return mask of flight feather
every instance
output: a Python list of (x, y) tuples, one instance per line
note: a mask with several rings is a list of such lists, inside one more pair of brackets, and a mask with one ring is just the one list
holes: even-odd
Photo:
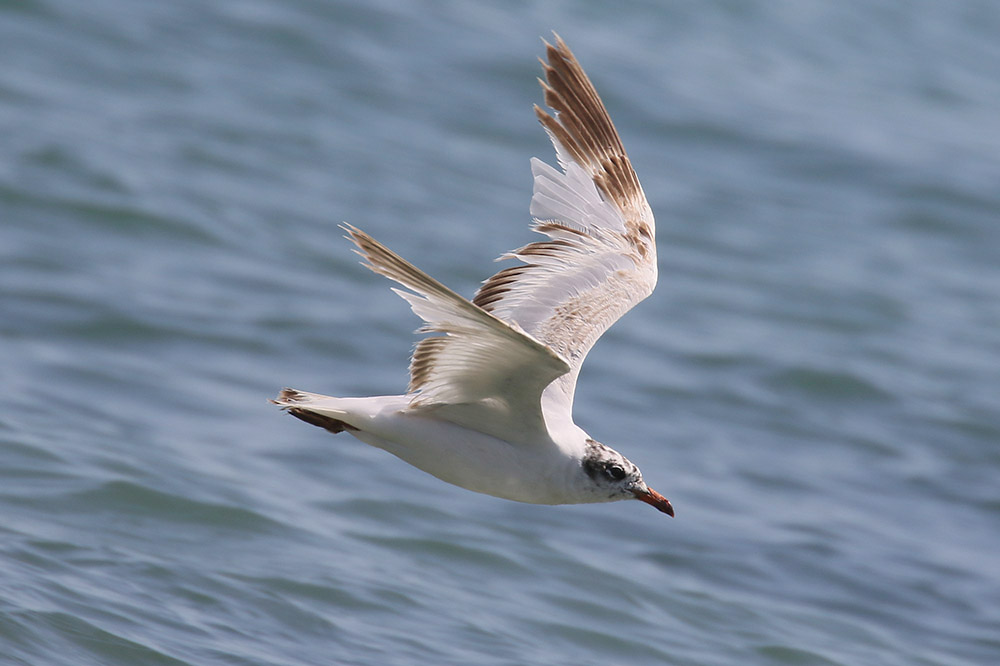
[(523, 263), (503, 269), (482, 284), (473, 302), (502, 320), (515, 324), (568, 362), (571, 370), (556, 380), (550, 389), (562, 409), (570, 411), (580, 366), (594, 343), (617, 319), (652, 292), (657, 279), (654, 216), (616, 130), (596, 90), (566, 44), (556, 34), (555, 45), (546, 43), (547, 61), (542, 63), (546, 79), (539, 79), (546, 104), (555, 115), (535, 106), (535, 113), (556, 147), (559, 170), (533, 158), (534, 189), (530, 211), (535, 221), (534, 230), (549, 237), (504, 255), (501, 259), (514, 257)]

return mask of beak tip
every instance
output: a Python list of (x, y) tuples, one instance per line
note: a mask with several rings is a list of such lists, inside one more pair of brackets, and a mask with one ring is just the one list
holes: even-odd
[(646, 493), (636, 493), (636, 498), (652, 506), (658, 510), (674, 518), (674, 510), (669, 500), (659, 493), (649, 487)]

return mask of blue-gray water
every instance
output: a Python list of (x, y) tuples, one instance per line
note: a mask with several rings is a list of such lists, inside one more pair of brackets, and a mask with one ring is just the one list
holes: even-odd
[[(1000, 663), (1000, 5), (991, 0), (943, 2), (425, 2), (6, 0), (0, 6), (0, 663), (33, 665), (604, 664), (982, 665)], [(659, 289), (599, 342), (583, 371), (576, 412), (581, 425), (634, 460), (678, 510), (673, 521), (637, 502), (565, 507), (519, 505), (450, 487), (346, 436), (334, 437), (282, 415), (265, 401), (283, 385), (341, 395), (400, 392), (417, 321), (384, 280), (360, 268), (336, 224), (356, 223), (465, 295), (492, 273), (494, 256), (528, 241), (529, 156), (553, 160), (552, 149), (532, 114), (541, 41), (554, 28), (569, 42), (605, 97), (658, 217)]]

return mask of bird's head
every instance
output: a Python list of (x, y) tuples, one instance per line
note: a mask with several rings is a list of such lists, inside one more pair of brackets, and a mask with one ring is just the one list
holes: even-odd
[(605, 495), (602, 501), (612, 501), (622, 499), (638, 499), (671, 516), (675, 515), (668, 499), (647, 486), (638, 467), (618, 452), (592, 439), (587, 439), (585, 453), (581, 463), (584, 472), (596, 487), (597, 492)]

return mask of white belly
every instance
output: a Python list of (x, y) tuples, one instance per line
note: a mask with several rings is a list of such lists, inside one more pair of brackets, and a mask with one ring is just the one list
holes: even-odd
[(558, 504), (588, 501), (575, 496), (571, 486), (579, 462), (565, 455), (549, 441), (535, 445), (510, 443), (449, 422), (403, 412), (381, 412), (360, 430), (350, 433), (361, 441), (389, 452), (410, 464), (446, 482), (474, 491), (516, 501), (540, 504)]

